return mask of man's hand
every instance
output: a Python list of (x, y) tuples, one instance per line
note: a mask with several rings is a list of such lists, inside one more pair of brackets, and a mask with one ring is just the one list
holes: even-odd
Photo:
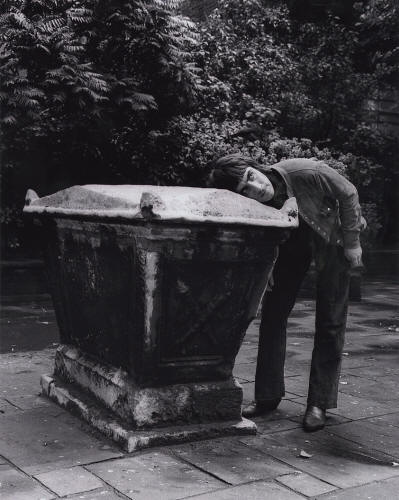
[(366, 219), (362, 216), (361, 215), (360, 230), (360, 231), (364, 231), (367, 227), (367, 223)]
[(352, 268), (362, 266), (362, 250), (361, 246), (359, 246), (351, 249), (345, 248), (344, 251), (345, 258), (349, 261)]

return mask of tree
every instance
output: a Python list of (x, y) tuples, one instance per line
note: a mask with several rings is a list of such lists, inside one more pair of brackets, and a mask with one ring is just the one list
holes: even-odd
[(144, 172), (135, 160), (142, 143), (154, 127), (158, 128), (173, 116), (186, 111), (194, 102), (196, 91), (196, 73), (191, 61), (190, 49), (197, 40), (194, 23), (176, 14), (177, 0), (108, 0), (8, 0), (0, 6), (0, 93), (2, 134), (2, 205), (21, 208), (26, 187), (37, 187), (42, 194), (74, 183), (97, 182), (134, 182), (147, 176), (147, 183), (155, 180), (150, 172)]

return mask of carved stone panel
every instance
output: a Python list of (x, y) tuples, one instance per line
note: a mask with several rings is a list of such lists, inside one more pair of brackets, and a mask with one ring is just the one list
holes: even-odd
[(196, 366), (196, 379), (201, 380), (226, 378), (230, 376), (235, 357), (250, 319), (248, 315), (248, 305), (259, 274), (265, 272), (264, 263), (254, 262), (233, 262), (178, 260), (165, 260), (163, 268), (163, 304), (161, 324), (159, 330), (159, 371), (162, 375), (162, 379), (176, 381), (187, 376), (187, 372)]
[(111, 227), (101, 227), (97, 225), (60, 222), (58, 230), (61, 260), (57, 264), (57, 286), (61, 289), (63, 308), (59, 315), (67, 319), (62, 329), (64, 343), (71, 344), (88, 353), (116, 366), (129, 368), (129, 353), (127, 348), (132, 329), (132, 319), (134, 315), (134, 286), (134, 252), (131, 245), (124, 245), (122, 241), (117, 244)]

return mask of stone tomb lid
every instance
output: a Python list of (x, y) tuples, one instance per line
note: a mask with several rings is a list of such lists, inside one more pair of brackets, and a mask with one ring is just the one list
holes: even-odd
[(85, 219), (102, 218), (120, 218), (152, 221), (161, 220), (179, 222), (190, 222), (236, 224), (241, 224), (257, 226), (294, 227), (298, 226), (297, 206), (295, 198), (288, 199), (280, 211), (230, 191), (219, 189), (170, 186), (136, 185), (77, 185), (41, 198), (32, 190), (28, 190), (24, 212), (37, 215), (44, 214), (66, 217), (71, 216)]

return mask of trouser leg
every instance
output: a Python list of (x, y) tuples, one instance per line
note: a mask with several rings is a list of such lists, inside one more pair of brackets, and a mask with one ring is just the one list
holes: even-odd
[(263, 300), (255, 383), (255, 401), (261, 401), (280, 398), (285, 395), (284, 378), (284, 368), (286, 348), (286, 329), (288, 317), (294, 305), (297, 294), (312, 258), (308, 226), (303, 226), (293, 232), (287, 242), (282, 245), (273, 272), (273, 282), (272, 290), (266, 293)]
[(343, 248), (323, 243), (318, 241), (316, 247), (317, 288), (316, 303), (316, 328), (309, 385), (308, 404), (326, 409), (337, 407), (338, 387), (344, 343), (347, 314), (349, 287), (349, 265), (344, 256)]

